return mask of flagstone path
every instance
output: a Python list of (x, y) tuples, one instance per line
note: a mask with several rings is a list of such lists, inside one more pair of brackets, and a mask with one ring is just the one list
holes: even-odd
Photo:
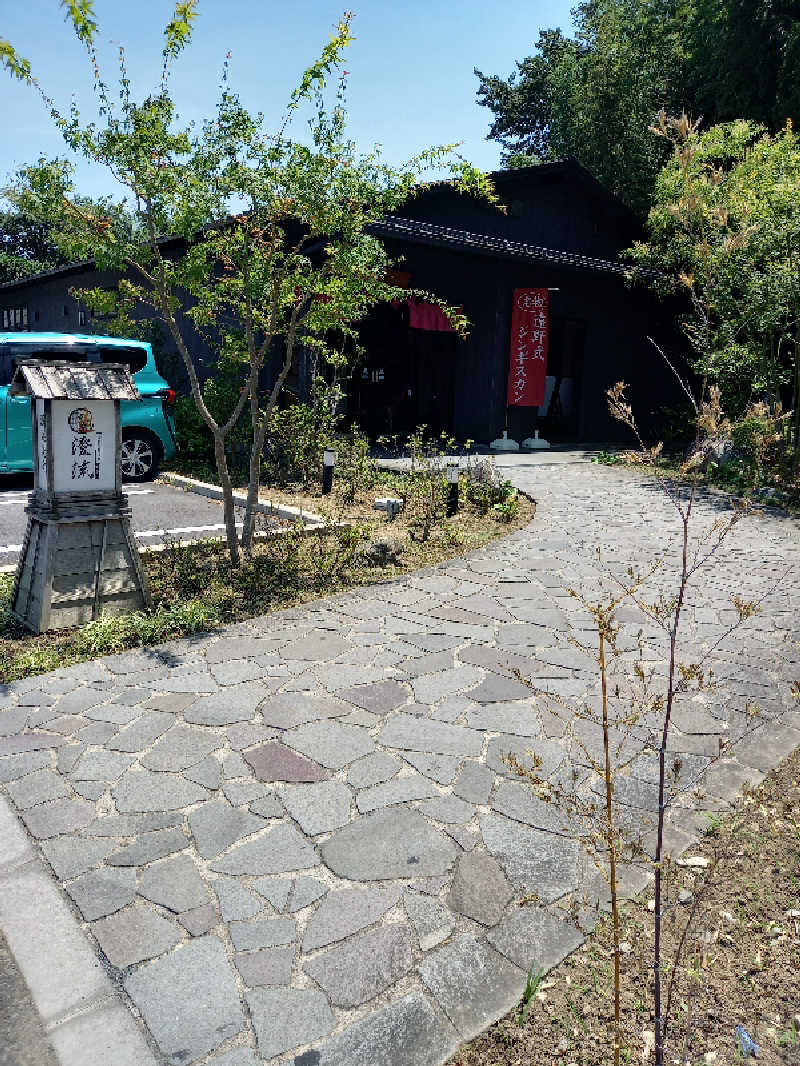
[[(603, 582), (596, 552), (615, 575), (664, 553), (654, 586), (669, 590), (677, 561), (675, 514), (655, 486), (623, 470), (518, 461), (510, 475), (539, 501), (535, 523), (477, 553), (427, 572), (167, 645), (125, 653), (7, 686), (0, 695), (0, 783), (81, 921), (99, 959), (97, 1003), (66, 1009), (50, 1024), (57, 1048), (79, 1039), (81, 1021), (116, 988), (144, 1022), (149, 1046), (106, 1061), (243, 1066), (284, 1063), (306, 1066), (435, 1066), (518, 1001), (529, 965), (551, 967), (583, 940), (564, 909), (574, 899), (588, 921), (594, 900), (606, 899), (600, 878), (562, 811), (535, 798), (502, 758), (536, 751), (542, 775), (589, 795), (598, 788), (584, 751), (549, 704), (517, 680), (516, 670), (561, 701), (597, 698), (596, 664), (572, 642), (592, 644), (590, 619), (568, 588), (596, 596)], [(670, 810), (668, 840), (674, 852), (690, 845), (702, 828), (704, 812), (721, 810), (800, 742), (800, 711), (789, 690), (800, 678), (800, 538), (796, 521), (766, 513), (740, 525), (691, 593), (683, 642), (692, 659), (715, 644), (736, 616), (730, 596), (766, 597), (761, 613), (713, 653), (717, 686), (679, 702), (671, 746), (680, 759), (677, 794)], [(622, 744), (630, 764), (616, 786), (619, 811), (650, 848), (656, 808), (653, 719), (645, 715)], [(628, 687), (642, 631), (645, 668), (664, 678), (665, 637), (630, 605), (620, 610), (622, 659), (615, 666), (615, 680)], [(0, 840), (0, 923), (23, 943), (13, 915), (27, 893), (27, 865), (10, 863)], [(697, 503), (698, 528), (707, 530), (725, 506), (713, 495)], [(42, 954), (61, 926), (35, 930)], [(582, 725), (582, 741), (597, 752), (598, 730)], [(128, 1013), (108, 1028), (109, 1046), (131, 1019)], [(27, 843), (11, 825), (7, 836), (28, 860)], [(629, 870), (628, 889), (641, 889), (644, 877)]]

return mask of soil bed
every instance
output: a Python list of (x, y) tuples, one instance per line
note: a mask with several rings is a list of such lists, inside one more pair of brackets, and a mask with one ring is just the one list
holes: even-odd
[[(673, 907), (667, 920), (664, 958), (668, 967), (695, 900), (696, 912), (684, 952), (669, 1027), (666, 1063), (690, 1066), (724, 1066), (744, 1062), (734, 1029), (741, 1024), (759, 1045), (762, 1066), (800, 1065), (800, 747), (738, 804), (734, 812), (717, 823), (687, 855), (709, 858), (708, 873), (677, 866), (670, 893), (673, 901), (682, 890), (686, 901)], [(604, 916), (584, 945), (544, 978), (522, 1025), (514, 1011), (454, 1056), (449, 1066), (609, 1066), (613, 1061), (611, 1029), (613, 1002), (609, 920)], [(622, 1063), (653, 1063), (654, 1052), (645, 1053), (653, 1035), (652, 992), (652, 892), (625, 907), (622, 934), (622, 1007), (624, 1030)]]
[(535, 502), (520, 494), (517, 513), (507, 521), (492, 510), (485, 514), (464, 498), (456, 516), (438, 519), (423, 540), (417, 508), (411, 507), (392, 522), (371, 506), (376, 495), (392, 495), (401, 484), (395, 475), (347, 503), (338, 488), (330, 495), (265, 491), (262, 495), (321, 513), (332, 522), (330, 527), (305, 533), (274, 517), (258, 515), (258, 529), (273, 534), (257, 539), (252, 558), (237, 569), (231, 566), (224, 543), (204, 541), (182, 546), (179, 541), (142, 556), (153, 596), (153, 610), (119, 617), (105, 616), (80, 628), (32, 637), (9, 616), (13, 575), (0, 576), (0, 682), (8, 682), (128, 648), (178, 638), (301, 603), (348, 588), (389, 579), (453, 558), (521, 528), (534, 518)]

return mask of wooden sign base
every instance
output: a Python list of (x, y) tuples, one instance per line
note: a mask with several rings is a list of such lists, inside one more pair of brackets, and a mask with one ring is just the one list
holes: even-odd
[(36, 633), (75, 626), (97, 618), (100, 614), (119, 613), (142, 609), (150, 605), (149, 589), (131, 529), (127, 497), (113, 492), (62, 494), (43, 503), (40, 493), (34, 492), (26, 509), (28, 521), (12, 598), (12, 613), (27, 628)]

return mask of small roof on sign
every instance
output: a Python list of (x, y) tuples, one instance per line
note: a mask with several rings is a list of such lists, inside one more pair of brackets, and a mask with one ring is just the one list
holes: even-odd
[(70, 363), (63, 360), (44, 361), (40, 360), (19, 360), (9, 391), (12, 396), (30, 395), (36, 398), (51, 399), (122, 400), (137, 400), (141, 397), (131, 377), (128, 367), (122, 364), (104, 363), (100, 365)]

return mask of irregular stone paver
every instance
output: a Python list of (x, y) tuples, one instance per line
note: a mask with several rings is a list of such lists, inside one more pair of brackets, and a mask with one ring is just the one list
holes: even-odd
[(84, 828), (95, 819), (95, 805), (82, 799), (60, 799), (50, 802), (42, 803), (28, 810), (22, 812), (22, 817), (27, 827), (34, 837), (45, 839)]
[(251, 766), (256, 776), (263, 781), (311, 782), (322, 781), (328, 776), (322, 766), (298, 754), (280, 742), (272, 742), (246, 752), (244, 757)]
[(465, 692), (482, 680), (483, 674), (481, 670), (471, 666), (460, 666), (450, 670), (417, 676), (411, 682), (415, 698), (419, 702), (425, 704), (435, 703), (444, 697)]
[(425, 956), (420, 966), (420, 974), (425, 985), (435, 996), (463, 1038), (468, 1041), (493, 1021), (504, 1014), (518, 1001), (525, 984), (525, 973), (502, 956), (470, 935), (463, 935)]
[(398, 772), (402, 765), (398, 758), (383, 752), (375, 752), (356, 761), (350, 766), (347, 779), (350, 784), (359, 789), (367, 788), (387, 780), (392, 777)]
[(290, 693), (279, 693), (269, 698), (262, 707), (262, 718), (267, 725), (285, 730), (295, 728), (312, 721), (346, 715), (352, 710), (349, 704), (328, 696), (324, 697), (304, 692), (292, 692)]
[(182, 850), (187, 847), (189, 842), (181, 829), (177, 828), (169, 828), (144, 834), (138, 838), (131, 844), (119, 848), (112, 853), (107, 860), (108, 864), (114, 866), (134, 866), (143, 865)]
[(142, 1014), (161, 1051), (170, 1061), (181, 1064), (194, 1062), (240, 1032), (246, 1023), (234, 977), (221, 943), (216, 937), (203, 937), (194, 940), (181, 949), (143, 966), (127, 977), (124, 982), (125, 989)]
[(424, 952), (430, 950), (449, 937), (455, 923), (455, 918), (448, 907), (421, 893), (407, 892), (404, 898), (404, 906), (417, 934), (420, 948)]
[(125, 773), (113, 791), (118, 811), (124, 812), (157, 812), (167, 810), (177, 810), (209, 798), (208, 790), (178, 775), (131, 769)]
[(201, 907), (195, 908), (178, 915), (178, 919), (181, 923), (193, 937), (199, 937), (213, 929), (218, 923), (218, 916), (213, 906), (209, 904)]
[(349, 823), (352, 798), (351, 790), (341, 781), (325, 781), (314, 784), (299, 784), (289, 786), (282, 791), (282, 802), (287, 811), (305, 833), (311, 836), (329, 832)]
[(189, 854), (165, 859), (146, 868), (140, 876), (138, 891), (140, 895), (176, 913), (196, 908), (207, 903), (210, 895), (208, 887)]
[(477, 731), (446, 723), (423, 720), (401, 712), (392, 717), (379, 736), (380, 742), (390, 747), (430, 753), (470, 756), (480, 755), (483, 744), (483, 736)]
[[(293, 885), (297, 886), (300, 879), (294, 882), (287, 878), (268, 878), (264, 877), (253, 882), (252, 887), (261, 895), (270, 902), (276, 911), (282, 912), (286, 907)], [(318, 894), (324, 894), (324, 886), (323, 892)], [(319, 898), (317, 894), (314, 898)]]
[(506, 818), (494, 815), (481, 817), (481, 831), (487, 847), (501, 865), (517, 890), (523, 893), (535, 893), (543, 902), (551, 902), (575, 887), (578, 879), (577, 868), (579, 849), (577, 844), (562, 837), (518, 824)]
[(497, 862), (489, 856), (481, 852), (471, 852), (460, 857), (447, 901), (452, 909), (487, 926), (495, 926), (500, 920), (506, 905), (512, 897), (511, 888)]
[(87, 751), (79, 758), (72, 771), (72, 776), (78, 780), (87, 781), (99, 781), (112, 783), (116, 782), (134, 761), (132, 756), (112, 751)]
[(71, 795), (70, 790), (59, 775), (48, 769), (40, 769), (9, 784), (8, 792), (17, 807), (24, 810), (45, 802), (54, 800)]
[(249, 682), (244, 684), (225, 687), (222, 691), (200, 698), (184, 710), (184, 718), (188, 723), (210, 726), (220, 726), (250, 720), (260, 703), (278, 686), (279, 682), (262, 680), (258, 682)]
[(310, 1058), (303, 1062), (296, 1060), (296, 1066), (353, 1066), (357, 1063), (389, 1063), (407, 1066), (432, 1066), (448, 1059), (460, 1041), (448, 1020), (423, 997), (417, 993), (405, 997), (380, 1010), (368, 1015), (322, 1046), (319, 1059)]
[(385, 807), (399, 804), (415, 800), (427, 799), (439, 794), (435, 786), (423, 777), (419, 775), (397, 777), (387, 782), (360, 791), (357, 797), (357, 807), (360, 812), (365, 813)]
[(495, 780), (495, 773), (485, 766), (474, 762), (466, 762), (452, 786), (454, 794), (464, 800), (477, 804), (486, 804)]
[(262, 986), (289, 986), (295, 951), (295, 947), (278, 947), (235, 955), (234, 961), (246, 986), (251, 988)]
[(292, 919), (280, 918), (249, 921), (235, 921), (230, 923), (229, 930), (234, 948), (238, 950), (245, 951), (282, 946), (292, 943), (296, 936), (296, 922)]
[(235, 874), (273, 874), (307, 869), (318, 865), (320, 860), (316, 851), (294, 827), (286, 824), (280, 824), (252, 841), (236, 845), (222, 858), (211, 863), (211, 869), (219, 872)]
[(82, 831), (84, 835), (98, 837), (133, 837), (146, 832), (180, 825), (184, 819), (181, 814), (173, 812), (166, 813), (156, 812), (151, 813), (114, 815), (104, 814), (94, 819)]
[(537, 828), (557, 832), (569, 832), (569, 819), (561, 812), (556, 804), (547, 802), (535, 796), (529, 786), (521, 782), (502, 780), (497, 787), (491, 802), (493, 809), (506, 816)]
[(303, 940), (303, 951), (312, 951), (344, 939), (374, 923), (398, 902), (402, 891), (398, 886), (345, 889), (329, 893), (308, 924)]
[(139, 902), (93, 924), (92, 931), (109, 961), (114, 967), (123, 968), (163, 954), (182, 938), (180, 927), (173, 922), (157, 914), (154, 910), (140, 903)]
[(132, 903), (136, 893), (136, 870), (127, 868), (119, 869), (104, 869), (84, 874), (67, 885), (67, 891), (74, 901), (87, 921), (92, 921), (113, 913)]
[(211, 801), (190, 812), (188, 820), (199, 854), (204, 858), (214, 858), (236, 841), (257, 831), (266, 824), (263, 819), (245, 811), (238, 810), (225, 801), (220, 799)]
[(263, 899), (256, 896), (236, 878), (228, 877), (220, 877), (213, 882), (213, 887), (219, 901), (223, 920), (227, 922), (244, 920), (252, 917), (264, 909)]
[[(595, 722), (565, 723), (563, 702), (584, 701), (598, 709), (596, 666), (571, 640), (593, 647), (592, 625), (568, 587), (596, 599), (602, 586), (595, 548), (617, 574), (652, 557), (653, 545), (664, 547), (664, 562), (648, 594), (672, 594), (674, 514), (652, 485), (626, 472), (566, 464), (554, 452), (542, 466), (527, 457), (511, 477), (538, 497), (534, 526), (430, 571), (148, 649), (141, 649), (5, 686), (0, 693), (0, 780), (56, 874), (108, 938), (109, 956), (142, 982), (137, 991), (166, 1062), (208, 1061), (210, 1066), (255, 1066), (277, 1054), (295, 1066), (439, 1066), (461, 1039), (515, 1001), (529, 965), (552, 966), (580, 940), (560, 909), (588, 898), (606, 904), (607, 890), (556, 803), (544, 803), (504, 760), (509, 753), (564, 790), (598, 795), (590, 763), (602, 753), (602, 734)], [(755, 781), (800, 740), (800, 712), (794, 710), (787, 688), (799, 678), (796, 576), (789, 576), (764, 599), (762, 613), (711, 654), (716, 687), (678, 701), (668, 750), (680, 754), (679, 809), (668, 811), (667, 849), (676, 856), (693, 842), (707, 810), (727, 810), (748, 779)], [(693, 659), (709, 650), (735, 618), (729, 590), (757, 600), (800, 556), (794, 528), (765, 514), (737, 527), (733, 549), (692, 591), (680, 648)], [(629, 735), (613, 735), (629, 765), (618, 777), (614, 809), (653, 854), (655, 758), (645, 746), (657, 721), (646, 715)], [(635, 608), (623, 606), (612, 683), (629, 692), (641, 629), (646, 667), (664, 685), (664, 638)], [(700, 498), (694, 511), (701, 528), (717, 518), (719, 500)], [(625, 895), (646, 887), (646, 874), (626, 867), (621, 872)], [(206, 1025), (203, 996), (223, 1000), (222, 1019)], [(546, 907), (517, 906), (522, 894), (534, 894)], [(191, 948), (199, 943), (215, 958), (208, 967)], [(252, 1010), (242, 1015), (237, 997), (247, 988)], [(762, 708), (759, 720), (746, 714), (749, 700)], [(330, 999), (311, 976), (315, 965)]]
[(361, 727), (344, 725), (335, 721), (317, 721), (285, 733), (286, 743), (308, 757), (331, 769), (338, 770), (357, 759), (374, 751), (374, 744), (368, 733)]
[(420, 804), (418, 809), (428, 817), (441, 822), (455, 824), (462, 824), (470, 821), (475, 812), (474, 806), (465, 802), (454, 795), (439, 796)]
[(184, 771), (184, 776), (189, 780), (211, 790), (219, 789), (222, 777), (222, 767), (218, 759), (210, 756)]
[(258, 1041), (259, 1052), (265, 1060), (308, 1043), (328, 1034), (336, 1023), (327, 1000), (321, 991), (310, 989), (292, 989), (280, 990), (256, 989), (248, 992), (247, 997)]
[(498, 951), (527, 972), (531, 969), (548, 971), (558, 964), (563, 958), (581, 944), (584, 938), (573, 923), (560, 918), (542, 909), (530, 907), (521, 907), (513, 911), (489, 932), (487, 940)]
[(339, 691), (339, 697), (365, 710), (380, 715), (384, 714), (395, 709), (408, 701), (408, 694), (403, 686), (393, 681), (381, 681), (369, 685), (353, 687)]
[(404, 751), (404, 759), (424, 775), (443, 785), (451, 784), (462, 761), (459, 757), (444, 755), (431, 755), (409, 751)]
[(223, 739), (201, 728), (176, 725), (162, 736), (140, 760), (142, 766), (152, 770), (163, 771), (180, 771), (195, 765), (223, 745)]
[(127, 726), (114, 737), (107, 742), (107, 747), (113, 750), (133, 753), (145, 750), (173, 725), (176, 719), (174, 715), (159, 711), (153, 711), (143, 715), (131, 724)]
[(63, 835), (43, 842), (42, 851), (58, 877), (65, 880), (86, 872), (101, 863), (116, 847), (115, 841), (103, 839), (86, 839), (72, 835)]
[(315, 902), (327, 893), (328, 886), (315, 878), (303, 877), (294, 881), (291, 897), (287, 910), (291, 913), (296, 913)]
[(325, 864), (341, 877), (362, 881), (429, 876), (445, 873), (453, 863), (457, 850), (453, 842), (436, 830), (419, 815), (404, 808), (398, 808), (360, 817), (343, 829), (337, 831), (321, 848)]
[(345, 942), (316, 956), (305, 963), (304, 970), (320, 985), (333, 1005), (345, 1008), (351, 1008), (372, 999), (410, 971), (413, 963), (413, 938), (408, 926), (394, 924), (353, 936)]

